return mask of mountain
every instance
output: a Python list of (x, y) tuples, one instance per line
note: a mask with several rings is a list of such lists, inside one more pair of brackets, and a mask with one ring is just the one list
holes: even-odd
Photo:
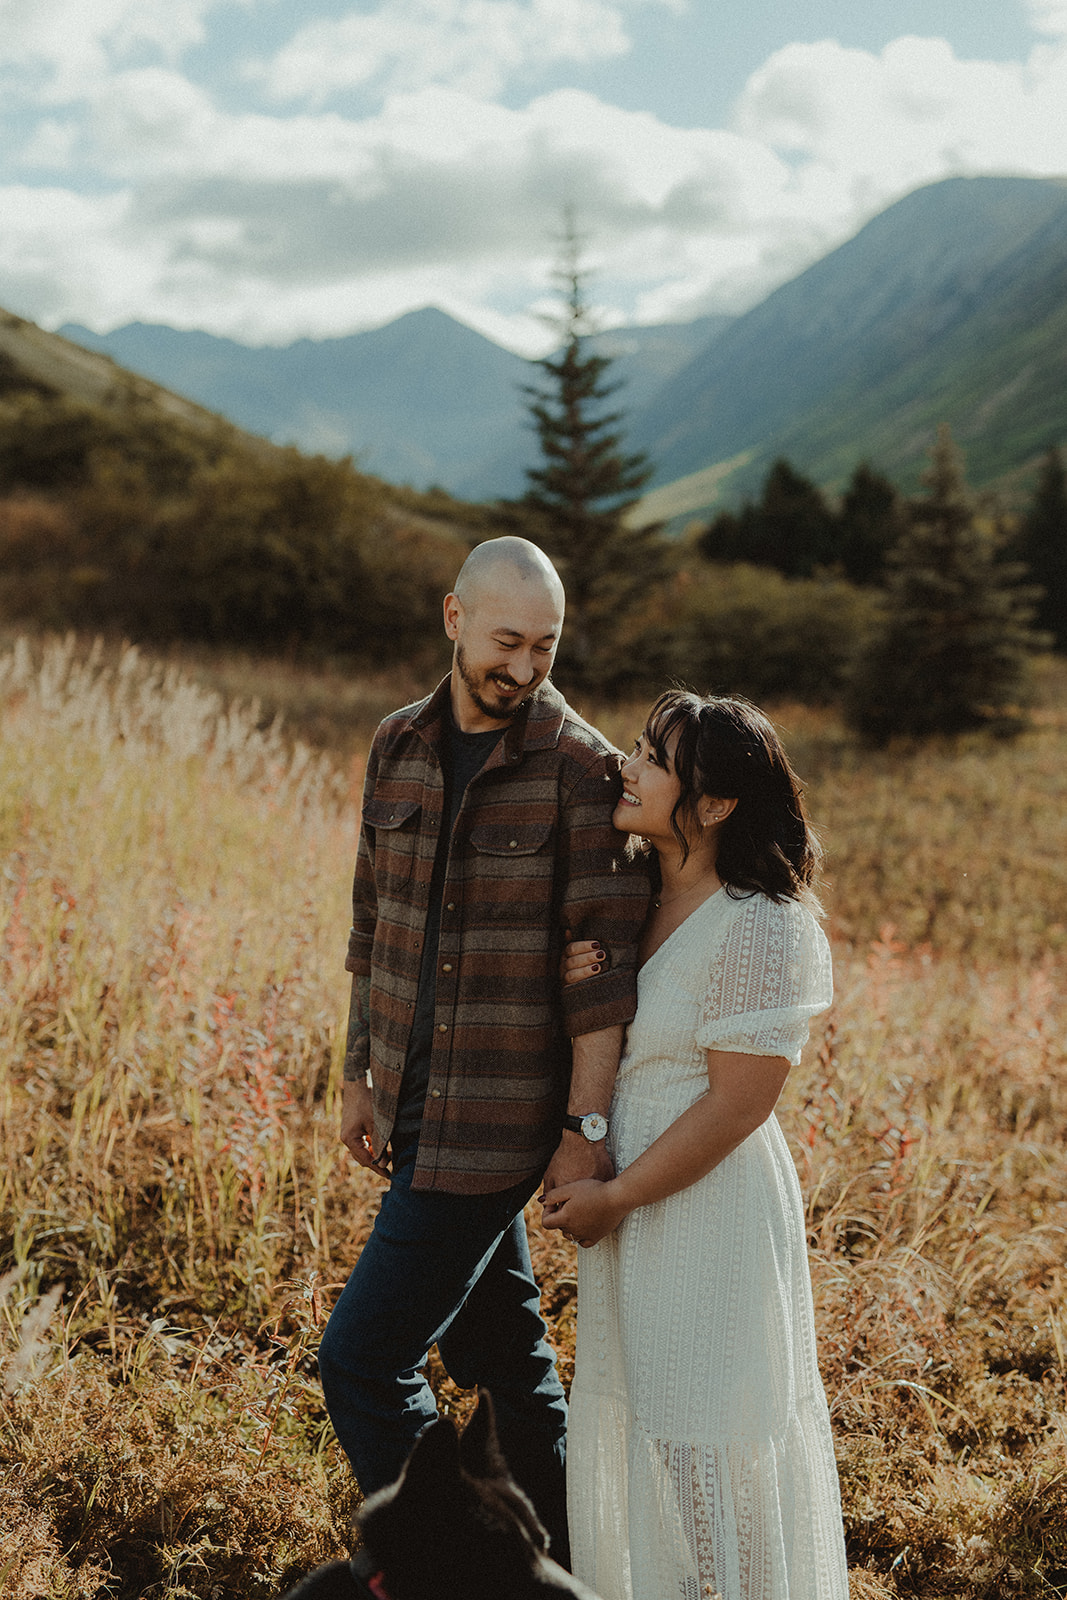
[(135, 323), (100, 337), (81, 327), (65, 326), (63, 334), (220, 411), (242, 426), (273, 440), (327, 455), (354, 454), (358, 468), (393, 481), (425, 488), (436, 481), (458, 493), (468, 481), (477, 481), (485, 461), (493, 461), (520, 424), (522, 410), (517, 386), (527, 377), (527, 363), (439, 311), (428, 307), (367, 333), (324, 341), (301, 340), (285, 347), (252, 347), (201, 332)]
[[(433, 307), (406, 314), (381, 328), (347, 337), (257, 349), (201, 332), (135, 323), (101, 336), (74, 324), (60, 330), (67, 337), (220, 412), (243, 427), (279, 442), (330, 455), (352, 454), (361, 470), (422, 489), (437, 484), (468, 500), (515, 496), (524, 489), (524, 467), (537, 454), (528, 423), (523, 387), (537, 376), (530, 363)], [(627, 411), (644, 405), (705, 340), (714, 336), (730, 319), (710, 316), (691, 324), (611, 330), (596, 341), (618, 363), (611, 374), (621, 382), (618, 404)]]
[(967, 454), (973, 482), (980, 484), (1009, 475), (1067, 433), (1067, 183), (1057, 180), (983, 177), (945, 180), (912, 193), (878, 216), (854, 237), (735, 321), (676, 373), (632, 420), (631, 442), (654, 460), (658, 485), (693, 476), (690, 511), (707, 504), (704, 474), (716, 467), (715, 492), (748, 492), (762, 479), (771, 460), (782, 454), (823, 485), (840, 485), (864, 456), (904, 485), (914, 482), (938, 423), (947, 420)]
[(618, 327), (593, 336), (589, 341), (592, 348), (611, 359), (614, 365), (608, 379), (620, 385), (614, 405), (628, 419), (648, 406), (676, 373), (688, 364), (698, 350), (706, 349), (734, 319), (726, 314), (710, 314), (686, 323)]
[[(616, 329), (597, 337), (621, 385), (611, 404), (623, 413), (626, 445), (648, 454), (656, 474), (642, 514), (676, 520), (754, 491), (779, 454), (829, 489), (839, 488), (863, 457), (905, 487), (914, 487), (938, 423), (947, 420), (966, 453), (973, 483), (1010, 482), (1053, 442), (1067, 440), (1067, 181), (1010, 177), (948, 179), (911, 193), (875, 218), (851, 239), (737, 319), (706, 317), (690, 324)], [(421, 488), (437, 484), (471, 501), (519, 495), (536, 452), (522, 387), (539, 376), (532, 365), (436, 309), (424, 308), (367, 333), (260, 350), (202, 333), (134, 324), (102, 337), (72, 326), (65, 334), (273, 441), (334, 455), (352, 453), (364, 471)]]

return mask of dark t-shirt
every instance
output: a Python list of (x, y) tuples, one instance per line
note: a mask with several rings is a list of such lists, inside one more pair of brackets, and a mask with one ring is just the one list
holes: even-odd
[(447, 718), (441, 752), (444, 787), (444, 807), (431, 880), (418, 989), (392, 1143), (394, 1150), (418, 1137), (428, 1085), (433, 1039), (437, 968), (443, 888), (452, 833), (468, 784), (479, 773), (504, 732), (500, 728), (467, 735), (457, 728), (451, 715)]

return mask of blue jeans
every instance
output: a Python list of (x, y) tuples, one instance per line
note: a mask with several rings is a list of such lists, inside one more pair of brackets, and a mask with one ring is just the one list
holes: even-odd
[(365, 1496), (396, 1479), (418, 1434), (437, 1416), (436, 1400), (421, 1370), (434, 1343), (449, 1376), (461, 1387), (484, 1386), (492, 1395), (501, 1447), (515, 1478), (531, 1498), (550, 1535), (554, 1558), (567, 1562), (565, 1471), (566, 1402), (539, 1308), (539, 1290), (532, 1271), (522, 1209), (537, 1184), (527, 1183), (500, 1193), (472, 1196), (411, 1190), (416, 1145), (399, 1152), (370, 1237), (330, 1317), (319, 1349), (319, 1365), (328, 1413)]

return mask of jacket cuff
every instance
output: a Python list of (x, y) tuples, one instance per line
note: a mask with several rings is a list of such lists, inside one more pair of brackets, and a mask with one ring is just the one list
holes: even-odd
[(576, 984), (562, 986), (561, 1005), (567, 1035), (572, 1038), (614, 1026), (628, 1024), (636, 1016), (637, 1004), (636, 972), (632, 968), (624, 971), (611, 970)]

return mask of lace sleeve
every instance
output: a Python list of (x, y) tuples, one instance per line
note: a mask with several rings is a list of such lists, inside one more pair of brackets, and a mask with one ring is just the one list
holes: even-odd
[(811, 1018), (828, 1008), (832, 1000), (832, 971), (828, 941), (809, 910), (793, 900), (777, 904), (758, 893), (740, 904), (724, 939), (713, 959), (696, 1040), (700, 1047), (738, 1053), (783, 1056), (796, 1066), (808, 1036)]

